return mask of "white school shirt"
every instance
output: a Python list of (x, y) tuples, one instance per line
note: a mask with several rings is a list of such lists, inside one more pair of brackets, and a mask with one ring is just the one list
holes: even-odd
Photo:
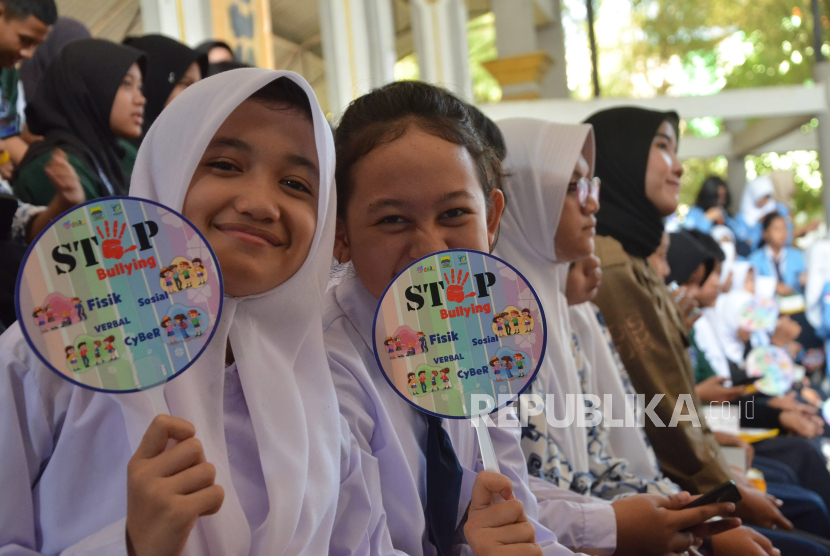
[[(371, 456), (376, 460), (386, 520), (395, 549), (410, 556), (433, 556), (437, 553), (429, 541), (424, 512), (426, 496), (426, 455), (424, 450), (427, 432), (425, 416), (401, 398), (386, 382), (374, 356), (371, 333), (377, 301), (364, 287), (352, 270), (327, 292), (324, 308), (325, 343), (340, 408), (360, 446), (367, 453), (362, 462)], [(520, 429), (490, 429), (502, 473), (512, 480), (515, 496), (522, 502), (529, 519), (536, 526), (536, 541), (542, 545), (544, 554), (551, 556), (566, 556), (574, 553), (558, 542), (555, 534), (536, 521), (536, 501), (522, 477), (528, 477), (518, 438)], [(483, 470), (475, 431), (468, 420), (444, 419), (443, 426), (449, 433), (463, 473), (458, 512), (458, 526), (470, 503), (472, 488), (477, 473)], [(588, 538), (592, 532), (583, 530), (587, 524), (580, 511), (568, 513), (563, 505), (561, 515), (555, 516), (562, 524), (574, 524), (580, 529), (573, 534), (574, 539)], [(471, 554), (469, 545), (455, 546), (456, 553)], [(464, 543), (460, 533), (455, 542)], [(364, 474), (368, 475), (368, 464), (364, 464)]]
[[(0, 371), (0, 480), (4, 490), (0, 500), (0, 554), (116, 556), (128, 554), (125, 543), (127, 463), (132, 456), (121, 406), (114, 400), (115, 394), (98, 393), (72, 384), (45, 367), (27, 345), (16, 323), (0, 337), (0, 351), (4, 364)], [(360, 451), (343, 418), (339, 423), (341, 434), (340, 491), (332, 539), (316, 539), (317, 548), (310, 547), (311, 553), (348, 554), (389, 554), (392, 550), (382, 509), (370, 502), (377, 497), (377, 487), (364, 479)], [(252, 531), (250, 554), (270, 554), (257, 530), (269, 511), (254, 431), (235, 365), (225, 370), (224, 415), (232, 481)]]

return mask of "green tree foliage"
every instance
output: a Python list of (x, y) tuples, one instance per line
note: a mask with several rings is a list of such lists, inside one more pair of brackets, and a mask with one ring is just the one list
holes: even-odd
[(480, 103), (500, 102), (502, 95), (501, 88), (497, 80), (482, 66), (482, 62), (493, 60), (498, 56), (495, 40), (496, 36), (494, 14), (491, 12), (468, 21), (467, 33), (471, 75), (475, 102)]
[[(708, 94), (722, 89), (791, 84), (811, 84), (816, 54), (813, 47), (813, 23), (809, 0), (736, 0), (725, 2), (721, 0), (631, 0), (634, 11), (633, 23), (641, 30), (631, 47), (632, 66), (643, 72), (680, 63), (688, 80), (680, 83), (648, 76), (656, 94)], [(795, 198), (796, 211), (811, 216), (822, 212), (820, 196), (821, 180), (816, 153), (794, 152), (779, 156), (775, 153), (746, 157), (748, 179), (775, 169), (793, 169), (797, 186)], [(686, 161), (682, 200), (685, 204), (693, 201), (702, 182), (709, 173), (725, 174), (725, 164), (717, 160)], [(685, 132), (700, 136), (712, 136), (722, 125), (722, 121), (691, 121)], [(820, 19), (825, 38), (821, 48), (824, 55), (830, 58), (830, 20), (824, 14)], [(822, 0), (822, 14), (830, 13), (830, 0)]]

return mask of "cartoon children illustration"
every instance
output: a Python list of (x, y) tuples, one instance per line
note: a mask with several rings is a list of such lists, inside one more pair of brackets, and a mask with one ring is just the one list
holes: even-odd
[(191, 323), (194, 327), (195, 335), (197, 337), (202, 335), (201, 324), (198, 310), (192, 309), (188, 311), (188, 315)]
[(397, 335), (395, 339), (395, 344), (396, 354), (398, 358), (400, 358), (404, 357), (402, 345), (402, 341), (401, 336)]
[(205, 269), (200, 258), (195, 258), (191, 261), (195, 269), (197, 281), (198, 281), (197, 286), (203, 285), (206, 283), (205, 276)]
[(407, 374), (408, 383), (411, 393), (413, 397), (417, 395), (417, 388), (418, 382), (417, 382), (415, 373), (411, 372)]
[(395, 359), (395, 346), (394, 339), (391, 337), (387, 337), (385, 341), (384, 340), (384, 345), (387, 346), (388, 352), (389, 355), (391, 359)]
[(87, 316), (85, 313), (84, 307), (79, 298), (75, 297), (71, 301), (76, 311), (77, 317), (78, 315), (79, 320), (86, 320)]
[(187, 261), (183, 261), (178, 265), (181, 270), (181, 276), (186, 288), (192, 287), (192, 284), (190, 276), (190, 265)]
[(501, 314), (496, 314), (493, 320), (496, 327), (497, 334), (500, 338), (504, 336), (504, 320)]
[(533, 324), (532, 318), (530, 315), (530, 311), (527, 307), (521, 310), (524, 321), (525, 331), (530, 332), (532, 328)]
[(113, 345), (113, 343), (115, 340), (114, 336), (109, 336), (103, 340), (104, 344), (104, 349), (108, 352), (109, 356), (109, 361), (115, 360), (119, 359), (119, 355), (116, 349)]
[(90, 367), (89, 359), (87, 354), (89, 350), (88, 350), (86, 342), (82, 342), (78, 344), (78, 350), (81, 356), (81, 358), (85, 367)]
[(427, 392), (426, 381), (426, 374), (424, 370), (422, 370), (418, 372), (420, 385), (422, 393), (426, 393)]
[(164, 288), (167, 293), (171, 294), (178, 290), (175, 290), (173, 284), (173, 274), (169, 267), (161, 268), (160, 277), (165, 280), (165, 286)]
[(514, 377), (511, 371), (512, 367), (513, 367), (512, 363), (513, 359), (509, 356), (504, 356), (501, 358), (502, 364), (502, 369), (506, 370), (508, 380), (514, 379)]
[(160, 327), (165, 329), (170, 345), (176, 344), (178, 343), (175, 338), (175, 328), (170, 317), (164, 317), (160, 323)]
[(71, 314), (69, 310), (62, 310), (61, 314), (62, 316), (62, 320), (61, 325), (62, 327), (69, 326), (72, 324), (71, 318)]
[(409, 349), (408, 349), (406, 354), (407, 356), (411, 356), (416, 354), (415, 342), (408, 342)]
[(176, 323), (175, 325), (183, 342), (189, 339), (189, 336), (186, 330), (187, 328), (187, 322), (186, 324), (187, 317), (183, 314), (178, 314), (173, 317)]
[(422, 351), (422, 353), (428, 352), (429, 350), (427, 345), (427, 341), (424, 333), (422, 332), (418, 332), (417, 335), (418, 342), (420, 343), (420, 347)]
[(54, 330), (60, 326), (56, 323), (55, 315), (52, 309), (51, 305), (45, 305), (44, 309), (47, 319), (47, 324), (50, 330)]
[(448, 374), (450, 372), (449, 368), (445, 368), (440, 370), (440, 378), (443, 383), (443, 389), (450, 389), (451, 387), (450, 380)]
[(505, 325), (507, 335), (511, 335), (514, 333), (511, 329), (511, 325), (509, 315), (506, 311), (500, 315), (504, 322), (504, 327)]
[(43, 330), (46, 326), (47, 323), (46, 318), (46, 314), (43, 308), (39, 307), (36, 307), (33, 312), (33, 317), (37, 320), (39, 327)]
[(515, 361), (518, 372), (518, 377), (524, 377), (525, 374), (524, 369), (524, 363), (523, 358), (524, 360), (523, 354), (517, 353), (513, 356)]
[(496, 381), (502, 381), (500, 370), (500, 365), (498, 357), (493, 357), (490, 361), (490, 366), (493, 367), (493, 371), (496, 376)]
[(100, 350), (102, 344), (101, 342), (96, 340), (93, 344), (94, 346), (94, 350), (95, 364), (98, 365), (103, 364), (103, 360), (101, 355)]
[(519, 321), (520, 313), (516, 310), (512, 310), (510, 313), (510, 319), (512, 326), (513, 334), (519, 334)]
[(76, 372), (80, 371), (80, 367), (78, 363), (78, 359), (75, 351), (75, 347), (70, 345), (71, 346), (66, 346), (65, 351), (68, 364), (72, 370)]
[(173, 263), (167, 268), (172, 272), (174, 281), (176, 285), (176, 291), (179, 291), (183, 289), (181, 278), (181, 274), (179, 272), (177, 264)]
[(438, 378), (438, 374), (439, 374), (437, 370), (432, 370), (431, 385), (431, 390), (429, 391), (433, 392), (438, 390), (438, 386), (437, 382)]

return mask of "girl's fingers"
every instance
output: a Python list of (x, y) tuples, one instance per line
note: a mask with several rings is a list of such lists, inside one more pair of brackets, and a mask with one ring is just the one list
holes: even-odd
[(513, 498), (513, 500), (502, 502), (477, 511), (475, 515), (474, 526), (478, 528), (498, 528), (517, 523), (527, 522), (527, 518), (523, 506), (519, 500)]
[(481, 510), (488, 507), (492, 504), (492, 499), (494, 494), (500, 494), (502, 498), (506, 501), (514, 498), (512, 491), (512, 486), (510, 480), (502, 474), (489, 471), (482, 471), (477, 476), (473, 486), (470, 507), (470, 512)]
[(735, 510), (735, 504), (730, 502), (711, 504), (694, 508), (684, 509), (678, 510), (673, 513), (675, 527), (679, 530), (685, 530), (703, 523), (716, 516), (724, 516), (731, 515)]
[(691, 547), (695, 545), (696, 538), (694, 534), (686, 532), (677, 532), (668, 544), (668, 549), (673, 552), (677, 552), (681, 553), (688, 550)]
[(134, 457), (141, 459), (150, 459), (162, 453), (165, 449), (170, 439), (182, 441), (195, 436), (195, 429), (192, 424), (182, 419), (166, 415), (157, 415), (153, 420), (144, 435), (141, 442), (135, 452)]
[(494, 529), (493, 533), (498, 535), (498, 542), (507, 545), (525, 543), (535, 543), (535, 527), (530, 523), (526, 521), (524, 522), (514, 523)]
[(524, 544), (513, 544), (500, 547), (498, 552), (499, 556), (542, 556), (543, 553), (540, 545), (533, 543), (526, 543)]
[(201, 516), (214, 514), (219, 511), (224, 499), (224, 491), (221, 486), (215, 484), (211, 486), (185, 496), (185, 498), (192, 509), (195, 515)]
[(177, 494), (187, 495), (209, 487), (214, 484), (216, 475), (215, 467), (211, 463), (204, 462), (187, 469), (170, 478), (172, 482), (172, 490)]
[(195, 438), (188, 438), (160, 454), (154, 459), (154, 465), (156, 473), (160, 476), (165, 477), (171, 477), (187, 469), (205, 462), (206, 460), (201, 442)]
[(707, 538), (724, 532), (736, 528), (740, 526), (742, 522), (739, 518), (729, 518), (709, 523), (704, 523), (687, 530), (692, 533), (697, 537), (702, 538)]

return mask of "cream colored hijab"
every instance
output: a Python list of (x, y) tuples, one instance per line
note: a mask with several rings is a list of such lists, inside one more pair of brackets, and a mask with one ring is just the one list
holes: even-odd
[[(199, 360), (187, 371), (162, 387), (171, 414), (193, 422), (207, 459), (217, 467), (216, 482), (224, 488), (225, 500), (218, 514), (199, 519), (184, 552), (189, 555), (241, 556), (259, 552), (270, 555), (305, 554), (316, 556), (327, 553), (339, 490), (340, 436), (338, 407), (323, 345), (321, 306), (329, 271), (335, 228), (334, 147), (330, 128), (309, 85), (296, 73), (258, 69), (240, 69), (214, 76), (189, 87), (164, 110), (143, 141), (132, 177), (130, 195), (154, 200), (181, 212), (190, 180), (210, 140), (229, 114), (253, 93), (280, 76), (295, 81), (306, 93), (311, 106), (320, 173), (320, 186), (316, 230), (308, 256), (300, 269), (288, 281), (265, 293), (241, 298), (224, 297), (224, 308), (214, 336)], [(252, 534), (232, 483), (224, 430), (223, 401), (226, 341), (231, 344), (258, 445), (258, 455), (266, 483), (269, 512), (263, 524)], [(131, 444), (134, 450), (154, 415), (148, 396), (142, 393), (115, 396), (123, 409)]]
[[(557, 262), (554, 240), (569, 183), (579, 155), (583, 154), (589, 165), (589, 177), (593, 175), (594, 159), (594, 144), (593, 131), (590, 125), (565, 125), (530, 119), (509, 119), (498, 122), (507, 146), (507, 156), (504, 163), (506, 205), (494, 254), (514, 265), (529, 281), (541, 300), (547, 322), (547, 350), (535, 381), (534, 392), (556, 395), (555, 416), (562, 420), (565, 416), (566, 394), (581, 394), (582, 390), (571, 347), (572, 337), (567, 302), (564, 294), (567, 278), (568, 265)], [(570, 427), (548, 427), (547, 435), (554, 440), (573, 468), (574, 473), (587, 473), (589, 469), (586, 430), (577, 428), (575, 424)]]

